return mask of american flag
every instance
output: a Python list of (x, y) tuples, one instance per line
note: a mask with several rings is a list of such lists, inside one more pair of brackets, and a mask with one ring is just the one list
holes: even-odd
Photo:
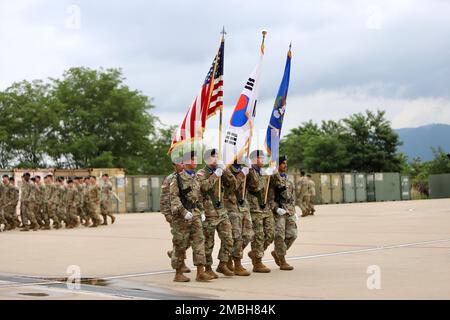
[(190, 107), (181, 125), (177, 130), (172, 140), (172, 144), (168, 153), (172, 153), (176, 147), (185, 142), (193, 143), (196, 140), (202, 138), (203, 132), (206, 126), (206, 121), (211, 117), (219, 110), (223, 107), (223, 78), (224, 56), (224, 40), (222, 36), (222, 39), (218, 53), (214, 59), (211, 67), (201, 88), (199, 93)]

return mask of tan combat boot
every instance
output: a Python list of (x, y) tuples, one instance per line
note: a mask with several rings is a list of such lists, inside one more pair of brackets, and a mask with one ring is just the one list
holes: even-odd
[(227, 263), (227, 267), (230, 271), (234, 272), (233, 258), (230, 254), (229, 259)]
[(271, 254), (272, 255), (274, 259), (276, 264), (279, 266), (280, 266), (280, 261), (278, 256), (275, 251), (272, 251)]
[(184, 260), (183, 263), (181, 267), (182, 274), (183, 273), (190, 273), (191, 271), (191, 269), (185, 265), (185, 264)]
[(198, 267), (197, 265), (197, 272), (196, 281), (203, 282), (208, 282), (214, 278), (209, 275), (209, 274), (205, 272), (204, 267), (203, 265), (199, 265)]
[(234, 276), (234, 273), (228, 269), (227, 264), (227, 262), (220, 261), (220, 262), (216, 270), (216, 271), (225, 275), (226, 276)]
[(269, 273), (272, 271), (264, 265), (261, 260), (263, 259), (261, 258), (255, 258), (255, 263), (253, 268), (253, 272), (260, 273)]
[(176, 282), (188, 282), (191, 280), (188, 277), (184, 276), (183, 271), (182, 273), (181, 266), (180, 268), (176, 269), (176, 273), (173, 281)]
[(289, 271), (294, 269), (294, 267), (293, 267), (287, 263), (284, 256), (280, 256), (279, 258), (280, 262), (280, 270), (282, 270)]
[(244, 268), (241, 263), (241, 259), (237, 258), (234, 258), (234, 274), (238, 276), (250, 276), (251, 273)]
[(205, 273), (209, 276), (213, 278), (211, 279), (216, 279), (220, 277), (212, 270), (211, 266), (206, 266)]

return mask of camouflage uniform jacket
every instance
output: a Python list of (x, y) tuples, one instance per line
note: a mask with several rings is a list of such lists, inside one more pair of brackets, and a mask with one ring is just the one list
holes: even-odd
[(242, 173), (240, 175), (241, 169), (236, 167), (232, 165), (228, 169), (233, 175), (235, 179), (235, 188), (225, 188), (224, 197), (225, 208), (226, 208), (228, 212), (239, 212), (239, 207), (247, 206), (248, 208), (248, 203), (243, 195), (243, 192), (245, 177)]
[(254, 166), (252, 166), (247, 177), (247, 184), (248, 192), (247, 197), (250, 207), (250, 211), (253, 213), (260, 213), (267, 212), (268, 209), (266, 205), (264, 208), (265, 193), (268, 180), (268, 177), (261, 175), (261, 170)]
[(205, 211), (205, 215), (208, 217), (217, 217), (227, 212), (223, 205), (224, 194), (224, 190), (228, 190), (228, 192), (234, 192), (236, 187), (236, 179), (232, 173), (228, 170), (224, 170), (221, 179), (222, 186), (221, 191), (221, 201), (219, 207), (219, 178), (214, 173), (215, 169), (209, 168), (207, 165), (196, 174), (200, 183), (201, 191), (203, 195), (203, 204)]
[[(182, 172), (175, 175), (170, 184), (170, 196), (171, 210), (174, 215), (179, 215), (183, 217), (189, 210), (195, 216), (199, 216), (204, 211), (203, 202), (202, 204), (203, 199), (200, 188), (200, 184), (198, 180), (195, 172), (183, 170)], [(185, 194), (183, 195), (179, 194), (181, 190)], [(186, 204), (189, 207), (185, 207)]]
[(67, 208), (75, 208), (78, 206), (80, 199), (79, 193), (76, 187), (74, 186), (70, 186), (72, 187), (67, 187), (66, 192), (65, 199)]
[(89, 188), (89, 194), (88, 199), (89, 203), (94, 204), (98, 204), (96, 203), (100, 202), (101, 194), (100, 196), (101, 191), (98, 185), (94, 184), (96, 185), (90, 185)]
[(294, 185), (288, 178), (286, 174), (275, 173), (277, 174), (272, 175), (270, 185), (268, 200), (270, 207), (274, 214), (277, 214), (277, 209), (280, 208), (284, 209), (291, 215), (295, 214), (295, 194)]
[(175, 172), (167, 176), (163, 181), (163, 182), (161, 186), (160, 199), (160, 208), (161, 214), (162, 214), (167, 217), (172, 215), (172, 209), (170, 199), (170, 185), (175, 176)]
[(35, 189), (30, 181), (24, 181), (22, 182), (21, 191), (21, 202), (26, 203), (35, 201), (35, 197), (36, 193), (35, 194)]
[(113, 189), (112, 187), (112, 183), (109, 181), (105, 182), (103, 182), (100, 184), (101, 194), (101, 201), (107, 202), (108, 201), (111, 199), (111, 194)]
[(16, 207), (19, 201), (19, 189), (15, 186), (11, 184), (7, 185), (9, 186), (5, 186), (6, 189), (4, 197), (5, 201), (4, 203), (4, 207)]

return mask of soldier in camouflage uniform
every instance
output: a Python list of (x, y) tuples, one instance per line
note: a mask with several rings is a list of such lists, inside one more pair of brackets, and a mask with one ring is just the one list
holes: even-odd
[(293, 270), (293, 267), (288, 264), (285, 258), (286, 252), (292, 245), (297, 237), (297, 220), (298, 218), (295, 211), (295, 196), (294, 185), (288, 178), (286, 173), (287, 169), (287, 160), (285, 156), (280, 156), (279, 161), (278, 172), (274, 173), (271, 178), (268, 200), (271, 209), (274, 215), (275, 223), (275, 237), (274, 241), (275, 245), (275, 250), (271, 252), (271, 253), (281, 270)]
[(52, 220), (54, 228), (59, 229), (61, 228), (61, 222), (60, 218), (58, 214), (58, 200), (59, 190), (58, 186), (54, 182), (53, 175), (47, 175), (44, 180), (46, 186), (44, 196), (44, 209), (48, 217)]
[(101, 191), (98, 185), (97, 184), (97, 180), (95, 176), (91, 176), (90, 179), (90, 183), (88, 189), (88, 214), (91, 219), (92, 219), (93, 223), (91, 227), (94, 228), (101, 224), (101, 220), (99, 216), (100, 208), (100, 200), (101, 194), (100, 196)]
[[(22, 227), (21, 231), (29, 231), (30, 226), (35, 232), (39, 229), (39, 225), (36, 219), (35, 214), (36, 190), (34, 186), (30, 180), (31, 175), (29, 173), (25, 173), (22, 177), (23, 178), (22, 182), (21, 193), (21, 213)], [(31, 224), (29, 225), (29, 221)]]
[(242, 266), (241, 261), (243, 257), (243, 251), (247, 246), (253, 240), (254, 234), (251, 217), (249, 204), (245, 197), (244, 191), (244, 182), (249, 172), (249, 168), (245, 166), (245, 167), (235, 162), (229, 169), (236, 179), (236, 187), (234, 190), (226, 188), (224, 196), (224, 203), (227, 210), (230, 221), (232, 225), (233, 245), (232, 254), (232, 258), (234, 262), (234, 267), (229, 260), (228, 268), (233, 271), (235, 275), (242, 276), (248, 276), (251, 274)]
[(12, 177), (5, 181), (5, 183), (4, 207), (3, 208), (5, 217), (8, 222), (8, 230), (12, 230), (16, 228), (21, 224), (16, 214), (16, 210), (19, 200), (19, 190), (14, 184), (14, 178)]
[(297, 181), (296, 186), (296, 201), (302, 212), (302, 217), (304, 217), (308, 215), (307, 199), (308, 197), (308, 180), (306, 176), (304, 171), (301, 171), (300, 175), (300, 179)]
[(306, 201), (308, 215), (314, 215), (315, 210), (314, 206), (314, 202), (316, 194), (315, 185), (314, 180), (313, 182), (312, 177), (309, 173), (307, 176), (308, 187), (307, 190), (308, 198), (307, 203)]
[(81, 183), (82, 178), (78, 177), (77, 176), (74, 180), (74, 185), (79, 195), (77, 198), (78, 201), (77, 206), (77, 214), (81, 223), (86, 226), (86, 224), (88, 221), (84, 207), (84, 195), (85, 197), (83, 185)]
[(107, 225), (107, 219), (108, 215), (111, 219), (111, 221), (112, 225), (115, 221), (115, 218), (112, 213), (111, 210), (111, 198), (113, 190), (112, 188), (112, 184), (109, 179), (109, 175), (105, 173), (105, 174), (102, 175), (102, 181), (100, 185), (101, 193), (101, 202), (100, 204), (101, 214), (103, 218), (103, 225)]
[(274, 217), (269, 207), (266, 203), (266, 191), (270, 174), (265, 170), (262, 169), (265, 158), (263, 150), (255, 150), (249, 155), (252, 162), (252, 166), (247, 176), (248, 196), (254, 232), (255, 232), (255, 237), (251, 244), (251, 251), (249, 252), (249, 256), (252, 260), (253, 266), (253, 272), (264, 273), (270, 272), (270, 269), (265, 266), (262, 262), (264, 252), (274, 239)]
[(176, 270), (174, 281), (179, 282), (186, 282), (191, 280), (188, 277), (184, 276), (182, 268), (182, 260), (184, 257), (189, 242), (192, 247), (194, 265), (197, 267), (197, 275), (196, 280), (202, 282), (214, 279), (204, 272), (204, 267), (206, 262), (205, 255), (205, 242), (202, 224), (202, 215), (204, 219), (202, 196), (200, 189), (200, 185), (196, 177), (195, 169), (197, 165), (197, 158), (195, 152), (189, 152), (183, 155), (184, 170), (177, 174), (170, 184), (170, 198), (171, 210), (173, 214), (172, 220), (173, 236), (172, 268)]
[(35, 212), (36, 218), (39, 224), (41, 229), (50, 230), (50, 223), (49, 218), (44, 209), (44, 200), (45, 188), (43, 184), (41, 182), (41, 178), (40, 176), (36, 176), (34, 177), (34, 181), (36, 192), (36, 210)]
[(60, 221), (60, 222), (64, 222), (66, 228), (70, 228), (70, 219), (67, 218), (66, 211), (65, 199), (66, 197), (66, 190), (65, 181), (64, 177), (58, 177), (55, 186), (56, 184), (56, 192), (55, 190), (56, 198), (55, 196), (56, 204), (56, 212)]
[(83, 190), (82, 188), (83, 198), (83, 209), (86, 217), (86, 221), (84, 225), (84, 226), (89, 227), (90, 225), (90, 220), (91, 220), (89, 212), (89, 193), (90, 181), (90, 177), (85, 177), (83, 181), (83, 186), (82, 184)]
[(78, 226), (79, 225), (77, 213), (78, 211), (78, 205), (80, 201), (80, 195), (78, 192), (77, 188), (75, 187), (72, 179), (68, 179), (65, 197), (66, 210), (66, 214), (68, 222), (69, 222), (67, 226), (69, 228), (73, 228)]
[(9, 179), (9, 177), (8, 175), (4, 175), (3, 178), (3, 183), (0, 183), (0, 231), (4, 231), (1, 228), (2, 223), (4, 226), (4, 230), (9, 230), (10, 228), (9, 224), (6, 218), (5, 217), (4, 211), (5, 197), (6, 190), (5, 179)]
[[(234, 192), (236, 187), (236, 179), (232, 173), (217, 165), (218, 157), (218, 153), (216, 149), (210, 149), (205, 152), (204, 159), (206, 166), (197, 173), (203, 195), (203, 205), (205, 212), (206, 219), (203, 223), (203, 227), (205, 239), (206, 273), (218, 279), (218, 275), (211, 268), (213, 262), (212, 255), (214, 244), (216, 230), (221, 241), (221, 245), (218, 256), (219, 264), (216, 271), (228, 276), (233, 276), (235, 273), (228, 269), (228, 264), (233, 246), (232, 228), (228, 213), (223, 204), (223, 193), (226, 188), (230, 192)], [(219, 196), (219, 181), (222, 184)]]
[[(181, 158), (177, 158), (172, 161), (174, 172), (165, 178), (161, 186), (160, 199), (160, 212), (164, 215), (165, 219), (170, 225), (171, 231), (172, 236), (174, 236), (174, 230), (172, 224), (173, 216), (172, 209), (170, 201), (170, 184), (175, 177), (175, 174), (183, 172), (184, 167)], [(182, 273), (190, 273), (191, 271), (185, 264), (186, 254), (182, 259)], [(170, 259), (172, 259), (173, 249), (167, 252)], [(190, 247), (188, 242), (186, 250)]]

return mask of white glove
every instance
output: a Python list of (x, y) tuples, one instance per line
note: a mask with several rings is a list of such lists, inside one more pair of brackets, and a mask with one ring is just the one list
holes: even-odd
[(262, 174), (265, 176), (271, 176), (273, 173), (273, 168), (268, 167), (268, 168), (262, 170)]
[(278, 168), (276, 167), (274, 167), (272, 173), (273, 174), (277, 174), (278, 172)]
[(242, 173), (246, 176), (247, 176), (249, 172), (249, 168), (247, 167), (243, 167), (241, 170)]
[(185, 215), (184, 218), (187, 220), (192, 220), (193, 216), (193, 214), (192, 213), (188, 211)]
[(214, 173), (217, 177), (221, 177), (223, 174), (223, 169), (219, 168), (217, 168), (214, 172)]
[(278, 208), (277, 210), (277, 214), (281, 216), (285, 215), (286, 214), (286, 210), (281, 208)]
[(226, 168), (226, 166), (222, 163), (221, 163), (217, 165), (217, 168), (219, 168), (223, 170), (227, 169)]
[(204, 222), (206, 221), (206, 217), (205, 214), (201, 214), (201, 221)]
[(299, 217), (297, 213), (295, 215), (295, 221), (298, 222), (300, 218)]

